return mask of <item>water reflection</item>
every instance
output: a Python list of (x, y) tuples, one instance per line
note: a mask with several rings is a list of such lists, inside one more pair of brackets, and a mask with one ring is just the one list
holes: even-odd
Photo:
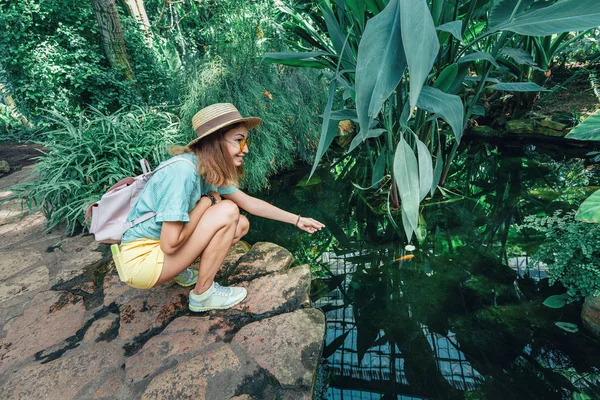
[[(324, 233), (308, 239), (291, 231), (273, 230), (266, 222), (256, 221), (255, 240), (272, 240), (290, 249), (305, 262), (318, 266), (312, 289), (314, 305), (327, 314), (327, 332), (323, 360), (326, 387), (323, 398), (332, 399), (600, 399), (600, 344), (585, 332), (567, 333), (554, 326), (555, 321), (568, 321), (580, 325), (580, 306), (573, 305), (555, 311), (540, 304), (547, 296), (563, 291), (559, 286), (549, 287), (545, 266), (531, 263), (529, 256), (540, 242), (540, 238), (514, 229), (526, 215), (572, 209), (589, 191), (588, 186), (598, 185), (598, 177), (580, 161), (555, 157), (532, 150), (521, 151), (476, 145), (460, 156), (444, 196), (437, 195), (423, 209), (420, 241), (412, 259), (396, 260), (406, 255), (404, 239), (396, 234), (385, 217), (377, 214), (381, 193), (347, 193), (347, 185), (322, 172), (321, 185), (294, 187), (302, 175), (290, 175), (271, 192), (273, 202), (309, 215), (320, 209), (335, 239)], [(269, 238), (269, 232), (275, 231), (278, 237)]]

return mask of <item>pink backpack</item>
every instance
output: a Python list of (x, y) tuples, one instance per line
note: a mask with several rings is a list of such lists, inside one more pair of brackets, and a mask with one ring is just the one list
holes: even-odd
[(149, 212), (131, 222), (126, 221), (127, 217), (136, 201), (139, 197), (146, 183), (155, 172), (175, 162), (184, 161), (196, 167), (191, 161), (184, 158), (174, 158), (162, 164), (156, 170), (151, 171), (149, 164), (145, 159), (139, 160), (144, 174), (134, 177), (128, 177), (120, 181), (114, 185), (103, 195), (99, 201), (89, 206), (86, 212), (86, 222), (91, 216), (91, 223), (89, 229), (90, 233), (94, 234), (95, 240), (99, 242), (112, 244), (120, 242), (125, 231), (132, 227), (153, 217), (155, 213)]

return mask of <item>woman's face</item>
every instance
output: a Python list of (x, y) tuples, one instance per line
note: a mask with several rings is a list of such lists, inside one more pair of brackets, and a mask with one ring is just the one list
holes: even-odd
[(243, 124), (237, 127), (230, 130), (223, 135), (227, 145), (226, 146), (228, 153), (232, 158), (234, 166), (241, 166), (243, 162), (243, 159), (248, 152), (248, 147), (245, 143), (243, 148), (240, 148), (241, 144), (247, 138), (248, 134), (248, 130)]

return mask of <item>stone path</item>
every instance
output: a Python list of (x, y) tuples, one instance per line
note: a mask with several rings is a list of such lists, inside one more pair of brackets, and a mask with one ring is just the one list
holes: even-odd
[[(27, 214), (14, 201), (0, 205), (0, 399), (311, 399), (315, 376), (321, 353), (325, 327), (324, 315), (309, 304), (310, 267), (306, 265), (291, 267), (293, 258), (287, 250), (271, 243), (238, 244), (230, 251), (217, 280), (224, 284), (236, 284), (248, 287), (248, 298), (233, 309), (199, 314), (190, 313), (187, 308), (187, 290), (171, 283), (146, 291), (133, 289), (120, 282), (105, 245), (98, 246), (91, 236), (62, 237), (58, 232), (44, 233), (45, 218), (39, 213)], [(9, 195), (8, 188), (14, 183), (25, 179), (30, 170), (25, 168), (0, 180), (0, 200)]]

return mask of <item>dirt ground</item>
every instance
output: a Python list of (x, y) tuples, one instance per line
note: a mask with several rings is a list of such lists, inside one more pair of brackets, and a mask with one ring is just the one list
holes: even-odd
[[(550, 92), (542, 93), (540, 97), (540, 101), (536, 102), (535, 107), (543, 114), (548, 115), (552, 115), (560, 113), (571, 113), (575, 112), (579, 115), (587, 115), (592, 113), (600, 106), (600, 102), (594, 93), (588, 77), (587, 73), (580, 73), (569, 82), (567, 80), (578, 72), (576, 68), (557, 70), (544, 87), (554, 91), (553, 95)], [(566, 82), (565, 88), (557, 88), (557, 84)]]

